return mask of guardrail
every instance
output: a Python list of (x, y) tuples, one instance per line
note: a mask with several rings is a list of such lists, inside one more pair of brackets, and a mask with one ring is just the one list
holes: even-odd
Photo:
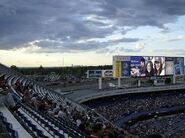
[(117, 89), (106, 91), (102, 91), (101, 93), (101, 91), (97, 93), (93, 93), (86, 95), (83, 96), (76, 99), (76, 100), (78, 103), (82, 103), (86, 101), (103, 97), (112, 96), (124, 94), (139, 93), (153, 92), (157, 91), (174, 90), (185, 89), (185, 84), (176, 84), (176, 85), (160, 86), (156, 86), (144, 87), (128, 88)]

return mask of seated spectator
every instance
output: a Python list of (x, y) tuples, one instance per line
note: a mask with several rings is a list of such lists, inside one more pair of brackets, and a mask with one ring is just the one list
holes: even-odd
[(102, 123), (98, 123), (94, 124), (93, 128), (92, 126), (93, 132), (90, 136), (90, 138), (99, 138), (103, 136), (103, 127)]
[(36, 94), (32, 94), (32, 96), (30, 97), (32, 97), (30, 101), (30, 104), (34, 106), (35, 108), (36, 99), (37, 101), (38, 94), (34, 93)]
[(63, 108), (61, 105), (60, 107), (60, 111), (58, 113), (58, 117), (61, 118), (66, 119), (67, 118), (66, 109), (67, 108)]
[(7, 106), (10, 110), (14, 112), (15, 111), (21, 106), (18, 106), (15, 102), (13, 98), (12, 91), (10, 87), (6, 86), (6, 84), (4, 80), (4, 76), (1, 76), (0, 79), (0, 101), (1, 105), (2, 103)]
[(150, 135), (146, 138), (162, 138), (162, 136), (158, 134), (153, 134), (151, 135)]
[(23, 102), (28, 103), (30, 102), (31, 98), (32, 92), (31, 92), (27, 89), (26, 88), (23, 94)]

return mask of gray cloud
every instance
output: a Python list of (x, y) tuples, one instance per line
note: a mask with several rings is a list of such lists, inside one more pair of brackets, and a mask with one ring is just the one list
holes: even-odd
[[(179, 7), (178, 5), (185, 3), (184, 2), (179, 0), (177, 1), (170, 0), (169, 2), (166, 2), (166, 0), (158, 1), (150, 0), (152, 1), (144, 0), (140, 1), (136, 0), (128, 1), (119, 0), (115, 1), (110, 0), (106, 0), (103, 5), (102, 4), (104, 10), (103, 12), (103, 16), (107, 16), (107, 17), (115, 19), (117, 24), (119, 25), (136, 26), (141, 26), (145, 25), (161, 27), (166, 23), (175, 21), (175, 20), (178, 15), (182, 15), (182, 14), (178, 14), (175, 9), (179, 9)], [(185, 13), (184, 9), (181, 5), (180, 7), (182, 11), (181, 13)], [(174, 14), (173, 12), (172, 14), (171, 8), (172, 4), (173, 6)], [(175, 6), (174, 5), (175, 1), (177, 3), (177, 6)]]
[[(135, 47), (126, 48), (122, 47), (116, 47), (113, 49), (109, 49), (107, 50), (106, 48), (104, 52), (102, 49), (102, 53), (124, 53), (122, 52), (129, 53), (134, 53), (141, 52), (145, 47), (145, 43), (141, 42), (137, 42), (135, 46)], [(101, 52), (100, 50), (99, 54)]]
[[(50, 1), (36, 0), (29, 1), (19, 0), (14, 1), (8, 0), (0, 0), (0, 49), (6, 49), (19, 48), (28, 46), (28, 43), (37, 40), (43, 40), (37, 44), (41, 47), (42, 52), (56, 51), (56, 49), (61, 52), (64, 51), (83, 51), (100, 49), (112, 45), (119, 43), (124, 43), (137, 42), (139, 38), (125, 38), (118, 40), (110, 40), (106, 42), (94, 41), (88, 41), (85, 43), (77, 43), (78, 41), (92, 39), (104, 39), (115, 32), (121, 32), (123, 35), (131, 29), (124, 29), (124, 26), (128, 26), (133, 29), (139, 26), (144, 26), (146, 25), (164, 28), (164, 24), (174, 22), (180, 15), (185, 15), (185, 0), (161, 0), (160, 2), (155, 0), (134, 0), (130, 1), (124, 0), (102, 0), (100, 1), (96, 0), (92, 1), (88, 0), (60, 0), (54, 0)], [(48, 39), (54, 42), (47, 41)]]
[(127, 52), (131, 53), (129, 52), (140, 52), (142, 50), (138, 49), (126, 49), (122, 48), (121, 51)]
[(175, 55), (179, 55), (180, 56), (185, 55), (185, 49), (160, 49), (152, 51), (155, 53), (160, 53), (164, 55), (170, 55), (168, 56)]
[(172, 41), (170, 42), (178, 41), (185, 40), (185, 36), (177, 36), (177, 37), (166, 40), (168, 41)]
[[(45, 52), (47, 53), (64, 52), (62, 53), (69, 52), (74, 52), (85, 51), (83, 52), (90, 51), (95, 51), (98, 53), (100, 53), (106, 49), (108, 49), (105, 47), (112, 46), (113, 46), (120, 43), (131, 43), (139, 41), (141, 39), (135, 38), (120, 38), (120, 39), (104, 41), (105, 42), (101, 42), (97, 40), (80, 41), (82, 42), (69, 40), (67, 41), (58, 41), (52, 40), (46, 39), (48, 40), (39, 40), (29, 44), (30, 45), (24, 46), (27, 47), (23, 50), (26, 52), (32, 53), (34, 52), (41, 53)], [(16, 48), (15, 50), (17, 50)]]

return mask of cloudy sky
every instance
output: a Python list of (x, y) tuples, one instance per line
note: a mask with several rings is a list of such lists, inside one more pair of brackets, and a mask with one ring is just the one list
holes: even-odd
[(0, 62), (8, 66), (15, 65), (21, 67), (35, 66), (37, 67), (41, 65), (46, 66), (60, 66), (81, 65), (103, 65), (112, 64), (112, 55), (151, 55), (174, 56), (185, 56), (185, 0), (109, 0), (12, 0), (0, 0)]

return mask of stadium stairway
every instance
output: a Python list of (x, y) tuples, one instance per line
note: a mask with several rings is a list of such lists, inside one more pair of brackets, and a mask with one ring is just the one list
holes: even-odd
[(16, 112), (16, 114), (22, 122), (23, 123), (26, 125), (29, 130), (29, 131), (33, 137), (39, 137), (43, 138), (41, 137), (46, 138), (52, 138), (53, 136), (51, 135), (44, 129), (35, 121), (20, 109)]
[(36, 122), (53, 136), (53, 137), (58, 136), (62, 138), (63, 137), (69, 137), (67, 133), (65, 133), (64, 129), (61, 127), (59, 127), (52, 122), (54, 121), (49, 120), (43, 116), (39, 113), (35, 111), (30, 108), (23, 105), (22, 104), (22, 108), (21, 108), (24, 113), (28, 116), (30, 117)]
[[(65, 132), (62, 132), (63, 134), (68, 133), (74, 137), (80, 137), (84, 137), (86, 135), (84, 134), (84, 136), (83, 135), (82, 136), (83, 132), (80, 131), (76, 126), (76, 125), (69, 120), (70, 121), (67, 121), (61, 118), (56, 118), (53, 116), (46, 113), (40, 112), (41, 111), (36, 111), (32, 106), (26, 105), (22, 105), (22, 106), (26, 112), (28, 112), (29, 115), (34, 116), (34, 118), (41, 119), (38, 121), (45, 123), (45, 122), (41, 120), (45, 119), (46, 121), (46, 122), (50, 124), (58, 130), (61, 129)], [(47, 126), (45, 127), (49, 127), (51, 126)]]
[(10, 134), (11, 137), (16, 138), (32, 138), (32, 137), (22, 126), (11, 113), (4, 105), (1, 105), (0, 108), (0, 118), (5, 126), (6, 126), (6, 128)]

